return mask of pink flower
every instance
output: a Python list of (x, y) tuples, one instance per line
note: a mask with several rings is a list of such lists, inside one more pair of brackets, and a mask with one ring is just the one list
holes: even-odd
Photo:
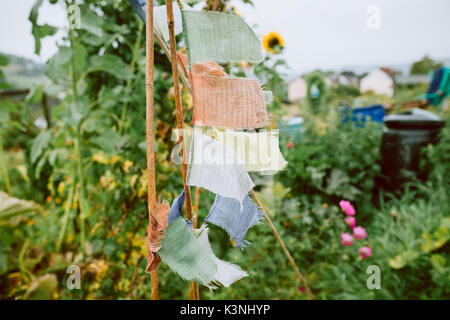
[(361, 240), (367, 237), (367, 233), (365, 229), (362, 227), (358, 226), (358, 227), (353, 228), (353, 234), (356, 239)]
[(304, 294), (305, 292), (305, 288), (301, 286), (298, 286), (299, 291)]
[(356, 219), (352, 216), (348, 216), (348, 217), (344, 219), (345, 223), (348, 225), (349, 225), (350, 228), (354, 228), (356, 224)]
[(353, 237), (348, 233), (345, 233), (341, 234), (341, 244), (344, 246), (351, 246), (353, 242)]
[(364, 247), (362, 247), (358, 249), (358, 252), (362, 259), (366, 259), (366, 258), (371, 256), (372, 254), (372, 249), (370, 247), (366, 246)]
[(291, 142), (287, 142), (286, 145), (288, 148), (294, 148), (294, 144)]
[(344, 210), (345, 214), (349, 216), (351, 216), (355, 215), (355, 210), (354, 208), (349, 201), (341, 200), (339, 204), (342, 210)]

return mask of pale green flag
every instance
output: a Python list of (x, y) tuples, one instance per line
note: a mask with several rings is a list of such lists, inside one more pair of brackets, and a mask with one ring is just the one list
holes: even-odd
[(217, 266), (210, 252), (206, 251), (203, 245), (196, 237), (186, 222), (182, 217), (178, 217), (176, 220), (169, 224), (161, 245), (161, 248), (158, 253), (163, 261), (173, 270), (186, 280), (193, 280), (211, 288), (211, 282), (214, 276), (217, 272)]
[(202, 11), (182, 10), (183, 30), (190, 65), (209, 61), (213, 61), (219, 63), (236, 62), (244, 60), (249, 62), (256, 63), (262, 61), (262, 46), (260, 41), (254, 32), (245, 22), (242, 18), (236, 15), (210, 11)]

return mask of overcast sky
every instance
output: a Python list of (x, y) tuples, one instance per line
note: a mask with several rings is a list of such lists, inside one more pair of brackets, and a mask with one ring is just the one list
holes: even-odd
[[(346, 66), (363, 65), (388, 65), (410, 63), (427, 54), (436, 59), (450, 58), (450, 0), (254, 0), (255, 6), (246, 5), (237, 0), (233, 0), (238, 10), (260, 36), (272, 30), (280, 33), (286, 42), (284, 56), (291, 70), (291, 75), (319, 68), (324, 69), (338, 69)], [(31, 25), (28, 19), (29, 12), (35, 0), (0, 0), (0, 51), (19, 55), (43, 62), (56, 52), (56, 37), (45, 39), (42, 45), (41, 57), (34, 55), (34, 42), (31, 32)], [(40, 8), (39, 22), (60, 26), (65, 24), (65, 14), (61, 7), (45, 4)], [(380, 10), (380, 29), (368, 29), (367, 20), (372, 16), (366, 12), (371, 5), (376, 5)]]

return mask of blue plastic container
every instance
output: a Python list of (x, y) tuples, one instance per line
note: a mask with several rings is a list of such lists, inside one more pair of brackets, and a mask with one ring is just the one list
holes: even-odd
[(345, 116), (343, 122), (346, 123), (350, 121), (350, 116), (352, 121), (358, 126), (363, 127), (368, 117), (373, 122), (383, 124), (383, 119), (385, 115), (385, 111), (382, 105), (373, 105), (369, 106), (351, 109), (348, 106), (345, 110)]

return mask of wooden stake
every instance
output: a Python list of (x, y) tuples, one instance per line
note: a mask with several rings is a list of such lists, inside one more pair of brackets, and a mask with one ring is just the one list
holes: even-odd
[(307, 293), (310, 299), (315, 299), (309, 287), (305, 278), (298, 268), (294, 260), (280, 236), (279, 234), (265, 210), (261, 202), (253, 190), (251, 190), (250, 193), (253, 199), (256, 203), (258, 207), (262, 210), (264, 217), (267, 222), (272, 230), (284, 253), (290, 263), (294, 269), (298, 277), (305, 287)]
[[(156, 196), (155, 173), (154, 127), (154, 88), (153, 84), (154, 78), (154, 49), (153, 26), (153, 0), (147, 0), (146, 11), (146, 94), (146, 132), (147, 154), (147, 167), (148, 189), (148, 210), (150, 215), (154, 215), (156, 211)], [(151, 300), (159, 300), (158, 274), (157, 271), (151, 272)]]
[[(166, 6), (169, 35), (170, 57), (172, 68), (172, 73), (174, 85), (175, 104), (176, 108), (177, 126), (179, 130), (179, 140), (183, 181), (186, 192), (186, 216), (188, 220), (192, 220), (192, 207), (190, 189), (188, 185), (186, 185), (187, 173), (186, 153), (184, 139), (184, 134), (183, 115), (179, 81), (178, 64), (174, 27), (173, 4), (172, 0), (166, 0)], [(198, 300), (198, 288), (195, 282), (191, 281), (191, 291), (193, 300)]]

